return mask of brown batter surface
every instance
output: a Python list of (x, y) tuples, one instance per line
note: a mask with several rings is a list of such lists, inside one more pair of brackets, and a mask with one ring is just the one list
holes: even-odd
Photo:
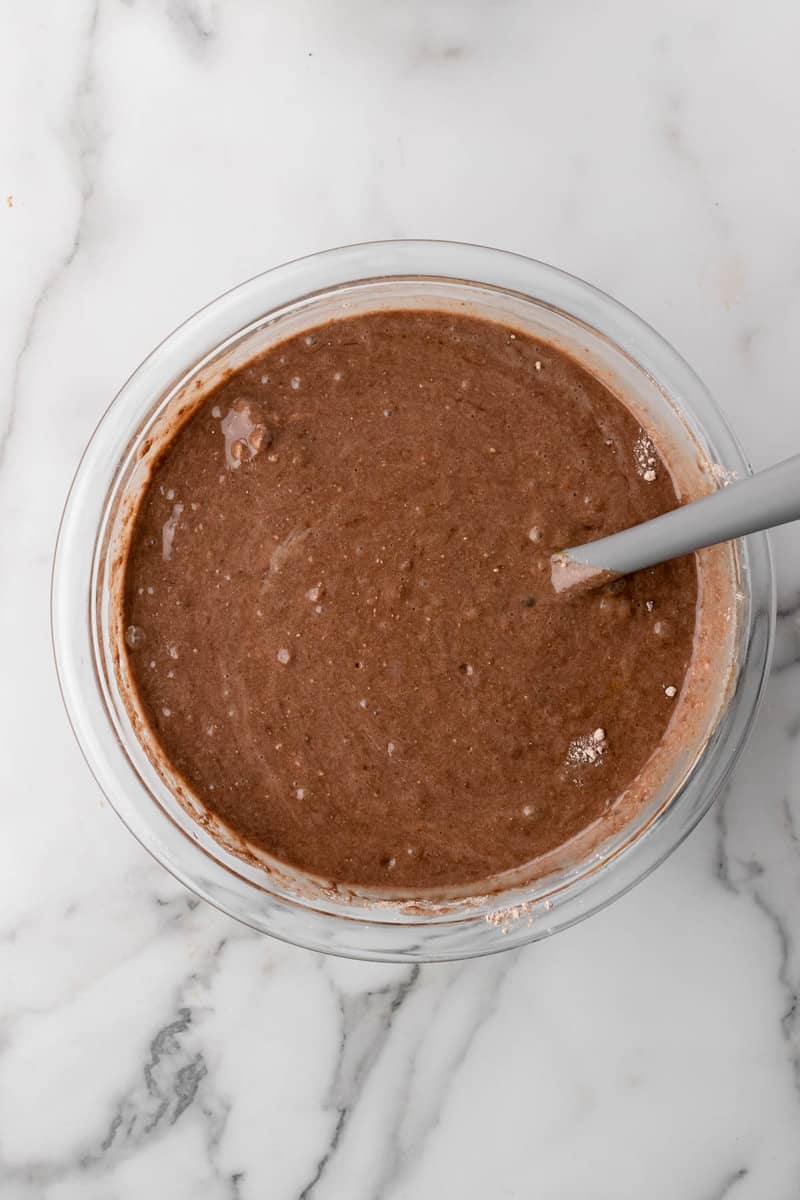
[(691, 656), (698, 590), (694, 557), (666, 564), (595, 592), (552, 598), (549, 557), (556, 550), (617, 531), (677, 506), (670, 475), (631, 414), (602, 384), (554, 347), (482, 320), (434, 312), (386, 312), (338, 321), (282, 343), (220, 385), (173, 438), (155, 469), (134, 526), (125, 577), (124, 616), (130, 666), (144, 711), (166, 757), (206, 807), (244, 840), (291, 865), (339, 883), (404, 890), (465, 884), (523, 864), (557, 847), (600, 818), (639, 772), (665, 733)]

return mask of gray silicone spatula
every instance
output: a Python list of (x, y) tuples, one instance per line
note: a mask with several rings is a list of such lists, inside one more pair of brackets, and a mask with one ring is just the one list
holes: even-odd
[(553, 588), (558, 592), (577, 586), (591, 586), (718, 543), (800, 519), (800, 455), (796, 455), (775, 466), (651, 520), (604, 538), (562, 551), (551, 559)]

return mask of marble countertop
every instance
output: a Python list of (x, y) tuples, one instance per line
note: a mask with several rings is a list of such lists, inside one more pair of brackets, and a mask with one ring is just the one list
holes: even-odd
[(443, 1196), (521, 1200), (794, 1200), (800, 1193), (800, 538), (791, 526), (775, 536), (780, 616), (774, 671), (757, 728), (726, 797), (665, 866), (610, 909), (553, 940), (483, 961), (413, 968), (329, 960), (251, 933), (192, 897), (140, 849), (99, 794), (72, 739), (56, 688), (47, 628), (51, 549), (65, 493), (88, 434), (124, 379), (159, 339), (206, 300), (263, 268), (327, 246), (379, 237), (435, 237), (493, 244), (547, 260), (594, 282), (642, 314), (685, 354), (718, 396), (756, 467), (800, 450), (800, 222), (800, 128), (797, 121), (798, 6), (698, 3), (539, 4), (536, 0), (334, 0), (81, 0), (44, 6), (11, 0), (0, 15), (0, 325), (0, 729), (0, 1196), (5, 1200), (438, 1200)]

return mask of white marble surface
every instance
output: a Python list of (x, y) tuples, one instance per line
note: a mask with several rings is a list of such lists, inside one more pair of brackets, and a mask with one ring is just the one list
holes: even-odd
[(331, 961), (260, 938), (194, 900), (134, 843), (97, 791), (72, 740), (56, 691), (48, 634), (48, 571), (60, 507), (82, 445), (118, 386), (159, 338), (207, 299), (268, 265), (337, 243), (399, 235), (489, 242), (553, 262), (592, 280), (643, 314), (685, 353), (722, 400), (756, 466), (800, 449), (800, 256), (797, 58), (800, 12), (794, 3), (540, 3), (536, 0), (81, 0), (47, 4), (8, 0), (0, 17), (0, 446), (0, 796), (0, 1196), (5, 1200), (311, 1200), (502, 1200), (793, 1200), (800, 1195), (800, 536), (796, 527), (775, 538), (782, 614), (775, 670), (758, 727), (727, 798), (662, 869), (613, 908), (553, 941), (486, 961), (412, 969)]

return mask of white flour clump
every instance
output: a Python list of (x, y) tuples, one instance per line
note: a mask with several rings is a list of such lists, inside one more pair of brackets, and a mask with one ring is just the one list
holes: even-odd
[(711, 463), (710, 468), (711, 474), (718, 486), (722, 487), (726, 487), (737, 481), (738, 477), (736, 472), (723, 466), (722, 464), (716, 463)]
[(600, 762), (608, 747), (605, 729), (599, 728), (592, 733), (575, 739), (570, 742), (567, 753), (566, 761), (568, 765), (573, 766), (596, 765)]
[[(173, 544), (176, 531), (181, 517), (184, 511), (184, 505), (179, 502), (174, 504), (170, 517), (162, 524), (162, 557), (165, 562), (171, 559)], [(152, 590), (148, 588), (148, 593)]]
[(146, 636), (143, 629), (135, 625), (129, 625), (125, 632), (125, 642), (130, 649), (139, 649), (146, 642)]
[(634, 455), (637, 474), (647, 482), (654, 482), (657, 477), (657, 470), (658, 460), (653, 442), (644, 430), (640, 430), (640, 435), (634, 444)]
[(224, 437), (226, 466), (230, 470), (238, 469), (242, 462), (251, 461), (262, 448), (270, 445), (271, 439), (266, 426), (255, 418), (252, 408), (245, 400), (237, 399), (219, 425)]

